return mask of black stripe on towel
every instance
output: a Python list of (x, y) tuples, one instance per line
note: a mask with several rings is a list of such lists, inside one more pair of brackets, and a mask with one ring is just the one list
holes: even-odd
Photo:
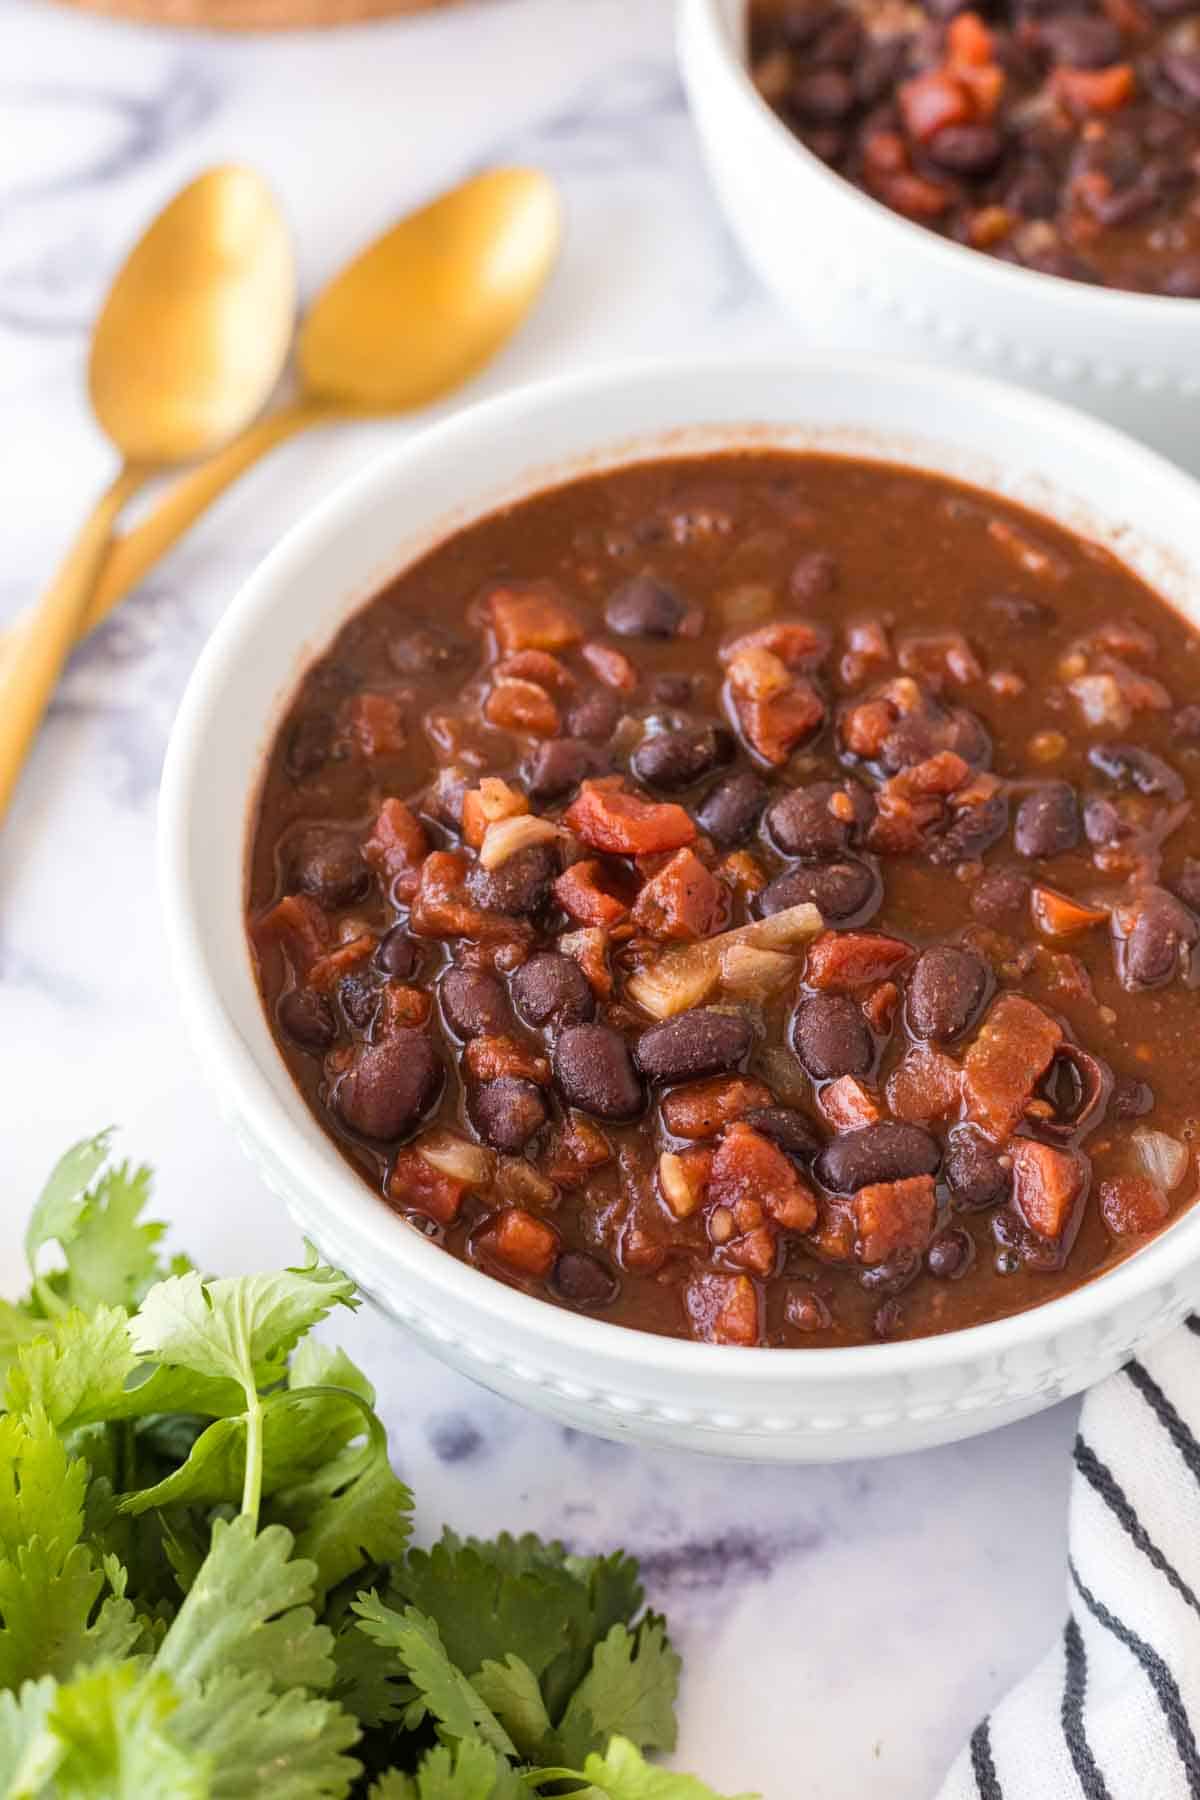
[[(1130, 1361), (1124, 1371), (1153, 1412), (1175, 1445), (1194, 1478), (1200, 1482), (1200, 1444), (1184, 1420), (1142, 1364), (1135, 1358)], [(1187, 1324), (1200, 1333), (1200, 1325), (1190, 1317)]]
[(1112, 1800), (1111, 1794), (1097, 1765), (1086, 1736), (1083, 1714), (1087, 1681), (1086, 1651), (1077, 1621), (1073, 1614), (1068, 1618), (1064, 1634), (1065, 1656), (1065, 1677), (1061, 1711), (1062, 1729), (1075, 1772), (1086, 1800)]
[(1164, 1577), (1170, 1585), (1193, 1610), (1200, 1613), (1200, 1602), (1191, 1588), (1148, 1534), (1124, 1491), (1107, 1466), (1102, 1462), (1080, 1434), (1075, 1440), (1074, 1459), (1077, 1469), (1108, 1507), (1135, 1545)]
[(991, 1749), (989, 1718), (985, 1716), (975, 1728), (970, 1741), (971, 1764), (980, 1800), (1003, 1800), (1002, 1791), (996, 1772)]
[(1164, 1661), (1151, 1647), (1105, 1607), (1083, 1583), (1073, 1560), (1069, 1559), (1069, 1570), (1076, 1589), (1092, 1616), (1126, 1647), (1141, 1665), (1157, 1696), (1188, 1779), (1190, 1792), (1200, 1795), (1200, 1756), (1178, 1685)]

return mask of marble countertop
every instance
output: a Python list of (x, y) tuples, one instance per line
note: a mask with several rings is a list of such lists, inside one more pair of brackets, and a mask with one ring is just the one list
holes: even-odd
[[(0, 383), (4, 522), (0, 617), (15, 612), (43, 583), (112, 458), (85, 409), (86, 328), (123, 249), (162, 200), (204, 165), (235, 157), (256, 163), (279, 191), (296, 233), (308, 288), (399, 212), (479, 164), (502, 159), (540, 163), (562, 184), (569, 221), (565, 257), (535, 322), (472, 393), (611, 359), (734, 346), (781, 350), (799, 339), (739, 260), (705, 183), (673, 63), (667, 0), (500, 0), (336, 35), (234, 40), (128, 28), (20, 0), (6, 0), (0, 25)], [(1061, 1621), (1071, 1406), (961, 1446), (884, 1463), (763, 1471), (616, 1446), (568, 1432), (475, 1389), (372, 1317), (357, 1316), (338, 1332), (379, 1385), (399, 1467), (415, 1486), (423, 1525), (557, 1532), (582, 1549), (622, 1543), (637, 1553), (687, 1659), (679, 1758), (725, 1791), (756, 1788), (769, 1800), (925, 1800), (976, 1718), (1045, 1647)], [(201, 642), (246, 573), (311, 502), (415, 423), (333, 431), (286, 447), (242, 483), (73, 661), (6, 828), (0, 862), (0, 1136), (5, 1203), (0, 1221), (0, 1286), (16, 1289), (24, 1213), (50, 1160), (72, 1139), (118, 1120), (123, 1150), (158, 1165), (160, 1208), (201, 1263), (227, 1270), (274, 1265), (296, 1250), (294, 1231), (223, 1128), (183, 1038), (165, 967), (153, 858), (157, 778), (172, 715)]]

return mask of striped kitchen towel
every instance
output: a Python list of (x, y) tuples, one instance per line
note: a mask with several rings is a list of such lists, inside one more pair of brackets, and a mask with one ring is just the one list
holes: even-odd
[(1153, 1350), (1095, 1388), (1085, 1399), (1075, 1446), (1069, 1529), (1068, 1612), (1062, 1638), (1030, 1675), (980, 1722), (941, 1790), (938, 1800), (1200, 1800), (1200, 1345), (1200, 1320), (1194, 1317)]

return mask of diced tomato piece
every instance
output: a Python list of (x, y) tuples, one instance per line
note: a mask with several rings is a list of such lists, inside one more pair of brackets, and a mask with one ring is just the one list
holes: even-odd
[(306, 894), (286, 895), (252, 924), (252, 936), (260, 951), (272, 944), (280, 945), (287, 953), (297, 971), (305, 974), (329, 946), (331, 939), (331, 922), (317, 902)]
[(841, 737), (846, 749), (867, 761), (876, 760), (896, 723), (898, 715), (896, 707), (884, 697), (874, 696), (858, 702), (847, 710), (840, 722)]
[(1113, 112), (1124, 106), (1134, 96), (1135, 76), (1132, 65), (1124, 63), (1100, 69), (1079, 68), (1061, 65), (1055, 69), (1051, 78), (1052, 91), (1073, 111), (1080, 114)]
[(749, 1276), (703, 1272), (693, 1276), (685, 1288), (685, 1304), (692, 1335), (704, 1342), (747, 1347), (758, 1344), (761, 1332), (759, 1294)]
[(680, 849), (660, 872), (643, 886), (633, 908), (632, 919), (641, 931), (658, 939), (694, 941), (712, 935), (729, 921), (729, 891), (699, 859), (691, 849)]
[(488, 722), (500, 729), (549, 738), (557, 736), (560, 728), (560, 715), (554, 702), (543, 688), (530, 681), (521, 679), (500, 679), (495, 682), (488, 694), (483, 711)]
[(776, 1235), (768, 1226), (759, 1225), (742, 1232), (724, 1246), (724, 1259), (764, 1279), (775, 1273), (779, 1260), (779, 1247)]
[(307, 976), (307, 985), (322, 993), (331, 992), (343, 977), (372, 955), (376, 946), (376, 938), (370, 933), (362, 933), (323, 955), (312, 964)]
[(388, 1038), (394, 1031), (423, 1027), (429, 1019), (432, 1009), (430, 996), (425, 992), (397, 981), (388, 981), (382, 988), (374, 1032), (376, 1042)]
[(887, 981), (879, 984), (862, 1001), (863, 1011), (873, 1030), (885, 1036), (890, 1033), (900, 997), (899, 990), (894, 982)]
[(549, 693), (567, 693), (576, 687), (574, 676), (560, 659), (546, 651), (535, 649), (528, 649), (503, 657), (493, 666), (492, 675), (497, 680), (513, 679), (527, 681), (540, 687)]
[(1116, 1236), (1142, 1236), (1157, 1230), (1165, 1221), (1169, 1213), (1169, 1202), (1163, 1190), (1147, 1176), (1127, 1175), (1107, 1179), (1100, 1184), (1099, 1209), (1109, 1232)]
[(912, 1046), (888, 1077), (885, 1091), (889, 1110), (897, 1119), (923, 1125), (950, 1119), (957, 1115), (961, 1101), (963, 1073), (958, 1064), (930, 1044), (918, 1044)]
[(410, 928), (418, 935), (438, 938), (463, 937), (482, 943), (494, 943), (498, 941), (529, 942), (533, 934), (527, 924), (503, 914), (489, 912), (473, 905), (464, 893), (468, 859), (462, 851), (433, 851), (424, 860), (410, 915)]
[(586, 1184), (592, 1170), (611, 1162), (614, 1154), (611, 1144), (599, 1126), (582, 1115), (571, 1114), (555, 1139), (546, 1173), (550, 1180), (562, 1186), (573, 1187)]
[(713, 1158), (709, 1195), (715, 1203), (727, 1206), (737, 1215), (739, 1205), (747, 1199), (757, 1204), (775, 1224), (784, 1229), (802, 1232), (810, 1230), (817, 1221), (817, 1204), (813, 1193), (799, 1175), (791, 1160), (773, 1143), (745, 1123), (735, 1122), (729, 1126)]
[(812, 1249), (822, 1260), (835, 1263), (848, 1263), (854, 1259), (855, 1227), (851, 1203), (822, 1196), (819, 1201), (819, 1218), (817, 1231), (808, 1239)]
[(773, 1105), (772, 1093), (763, 1083), (750, 1078), (738, 1077), (716, 1077), (679, 1087), (665, 1097), (661, 1104), (662, 1117), (669, 1132), (675, 1136), (690, 1140), (702, 1140), (716, 1137), (724, 1127), (755, 1109)]
[(581, 649), (581, 655), (598, 679), (607, 686), (619, 692), (633, 692), (638, 684), (638, 672), (628, 656), (613, 647), (594, 642), (585, 642)]
[(405, 706), (396, 695), (367, 691), (353, 696), (343, 710), (343, 723), (347, 735), (366, 759), (399, 754), (406, 748)]
[(993, 62), (995, 55), (995, 37), (977, 12), (967, 11), (955, 16), (949, 23), (946, 34), (947, 53), (950, 60), (957, 64), (983, 66)]
[(824, 932), (814, 939), (809, 947), (805, 978), (809, 985), (823, 991), (845, 993), (889, 978), (912, 954), (910, 947), (901, 941), (878, 933), (860, 932)]
[(613, 854), (635, 856), (678, 849), (696, 840), (696, 826), (684, 808), (671, 802), (652, 802), (623, 790), (619, 777), (584, 781), (579, 794), (564, 815), (564, 822), (588, 847)]
[(448, 1226), (456, 1220), (469, 1184), (437, 1169), (415, 1150), (406, 1148), (396, 1155), (387, 1184), (387, 1194), (395, 1204), (421, 1213), (443, 1226)]
[(481, 847), (488, 825), (506, 818), (527, 815), (530, 811), (529, 799), (520, 789), (496, 777), (483, 777), (477, 787), (467, 787), (462, 794), (461, 830), (465, 842), (475, 850)]
[(963, 1083), (967, 1114), (995, 1141), (1009, 1137), (1019, 1124), (1036, 1086), (1045, 1074), (1064, 1037), (1061, 1026), (1039, 1006), (1017, 994), (1004, 994), (995, 1001), (964, 1060)]
[(844, 1075), (825, 1085), (819, 1096), (818, 1103), (824, 1116), (835, 1131), (843, 1132), (879, 1122), (882, 1115), (877, 1101), (856, 1077)]
[(814, 667), (828, 654), (831, 639), (828, 628), (810, 621), (795, 619), (776, 619), (739, 637), (720, 651), (721, 661), (728, 663), (742, 656), (748, 651), (765, 650), (773, 654), (791, 671)]
[(898, 132), (883, 130), (873, 130), (864, 135), (862, 147), (863, 162), (868, 176), (883, 177), (906, 170), (910, 165), (910, 154), (907, 144)]
[(612, 995), (613, 979), (608, 960), (609, 932), (602, 927), (592, 927), (561, 935), (557, 947), (560, 952), (578, 962), (598, 998), (607, 999)]
[(945, 816), (945, 801), (968, 780), (970, 770), (963, 758), (951, 751), (942, 751), (920, 763), (900, 771), (885, 781), (876, 796), (877, 812), (867, 835), (871, 847), (885, 854), (907, 854), (920, 848), (926, 831)]
[(957, 65), (954, 71), (971, 96), (975, 117), (982, 119), (991, 118), (997, 110), (1004, 93), (1006, 82), (1005, 71), (997, 64), (992, 63), (984, 65)]
[(545, 1222), (522, 1208), (509, 1208), (500, 1212), (484, 1233), (484, 1241), (495, 1256), (517, 1272), (535, 1277), (545, 1277), (556, 1259), (559, 1241), (558, 1233)]
[(405, 803), (397, 799), (385, 799), (362, 847), (363, 857), (379, 876), (385, 887), (398, 899), (409, 900), (415, 891), (419, 875), (419, 866), (429, 848), (426, 832), (420, 821)]
[(857, 1193), (852, 1203), (856, 1233), (855, 1252), (859, 1261), (869, 1266), (884, 1262), (895, 1253), (906, 1250), (923, 1250), (932, 1236), (936, 1218), (935, 1182), (932, 1176), (924, 1175), (888, 1182), (870, 1184)]
[(1028, 1139), (1017, 1139), (1009, 1146), (1013, 1172), (1013, 1203), (1024, 1223), (1039, 1237), (1064, 1246), (1076, 1225), (1076, 1209), (1086, 1187), (1088, 1176), (1087, 1165), (1079, 1155)]
[(972, 98), (963, 82), (946, 68), (930, 70), (900, 84), (897, 90), (897, 98), (903, 123), (910, 136), (923, 143), (928, 141), (947, 126), (969, 122), (973, 115)]
[(787, 689), (766, 699), (748, 698), (734, 691), (732, 697), (740, 731), (747, 745), (766, 762), (774, 766), (781, 766), (794, 750), (809, 740), (825, 722), (826, 710), (824, 702), (814, 686), (806, 677), (800, 676), (791, 681)]
[(936, 219), (946, 211), (955, 197), (953, 188), (947, 184), (932, 180), (913, 172), (903, 172), (876, 184), (874, 191), (891, 208), (906, 217), (921, 221)]
[(1042, 885), (1035, 885), (1031, 893), (1031, 908), (1035, 925), (1045, 935), (1053, 939), (1071, 938), (1108, 921), (1110, 915), (1106, 909), (1088, 905), (1058, 891)]
[(552, 884), (552, 891), (559, 906), (582, 924), (590, 926), (611, 927), (629, 917), (629, 907), (601, 886), (602, 867), (596, 860), (585, 860), (569, 866)]
[(748, 850), (737, 850), (728, 854), (719, 865), (719, 875), (731, 886), (746, 895), (755, 895), (767, 884), (767, 878), (760, 864)]
[(482, 1082), (504, 1077), (517, 1077), (548, 1086), (551, 1076), (550, 1061), (522, 1040), (503, 1035), (473, 1037), (466, 1046), (463, 1058), (469, 1074), (476, 1080)]
[(501, 652), (507, 654), (528, 650), (557, 651), (569, 648), (581, 641), (583, 632), (573, 612), (561, 597), (548, 589), (531, 586), (527, 588), (504, 587), (493, 591), (488, 600), (488, 613)]

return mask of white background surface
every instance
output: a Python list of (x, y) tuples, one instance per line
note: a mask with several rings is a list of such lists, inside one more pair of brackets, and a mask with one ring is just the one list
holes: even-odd
[[(306, 290), (403, 209), (486, 161), (537, 161), (561, 182), (569, 218), (566, 253), (546, 301), (524, 336), (472, 392), (617, 358), (723, 348), (781, 349), (801, 341), (741, 265), (705, 185), (672, 63), (669, 7), (660, 0), (503, 0), (333, 36), (235, 40), (137, 30), (13, 0), (0, 9), (0, 617), (34, 595), (112, 462), (84, 402), (85, 331), (117, 260), (155, 208), (204, 165), (233, 157), (253, 161), (278, 188), (296, 235)], [(975, 1719), (1051, 1640), (1062, 1614), (1070, 1407), (963, 1446), (888, 1463), (770, 1472), (635, 1451), (572, 1435), (475, 1390), (377, 1322), (359, 1315), (337, 1331), (379, 1386), (399, 1468), (416, 1486), (420, 1527), (557, 1532), (582, 1550), (621, 1542), (642, 1556), (654, 1602), (667, 1610), (687, 1663), (679, 1759), (724, 1790), (757, 1789), (769, 1800), (920, 1800), (931, 1793)], [(125, 1152), (158, 1164), (160, 1205), (179, 1244), (220, 1270), (279, 1263), (297, 1248), (280, 1206), (259, 1187), (217, 1118), (182, 1038), (166, 973), (154, 885), (155, 792), (167, 731), (199, 644), (246, 572), (308, 504), (413, 422), (331, 432), (285, 448), (231, 494), (73, 663), (0, 844), (0, 1282), (15, 1292), (24, 1213), (47, 1166), (71, 1139), (117, 1120)]]

